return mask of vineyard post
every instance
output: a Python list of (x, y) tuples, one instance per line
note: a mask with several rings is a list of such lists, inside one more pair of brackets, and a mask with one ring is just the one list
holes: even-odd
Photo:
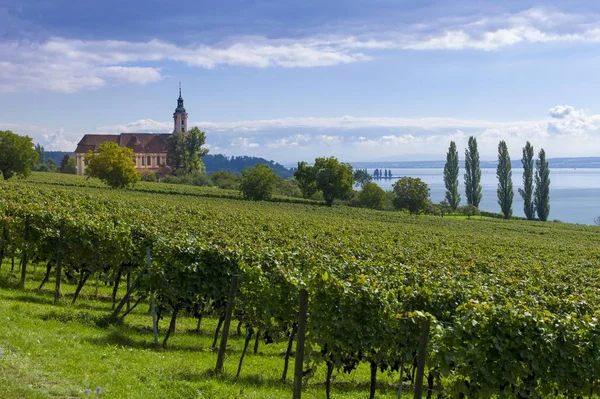
[(217, 373), (223, 373), (223, 368), (225, 353), (229, 331), (230, 325), (235, 299), (239, 277), (238, 275), (234, 275), (232, 279), (230, 288), (229, 299), (227, 305), (225, 318), (220, 343), (215, 371)]
[(308, 304), (308, 293), (305, 288), (300, 291), (300, 295), (297, 340), (295, 359), (294, 381), (293, 390), (293, 399), (301, 399), (302, 389), (304, 355), (305, 337), (307, 320)]
[(29, 235), (30, 215), (27, 215), (25, 219), (24, 243), (21, 261), (22, 265), (21, 270), (21, 277), (19, 285), (19, 288), (24, 289), (25, 285), (26, 275), (27, 263), (28, 261)]
[[(155, 291), (152, 285), (152, 278), (150, 278), (151, 284), (151, 306), (152, 318), (154, 338), (154, 345), (158, 346), (159, 343), (158, 338), (158, 324), (156, 308), (155, 301)], [(151, 277), (151, 251), (150, 246), (146, 248), (147, 263), (147, 267), (150, 272)]]
[(431, 321), (428, 316), (424, 321), (422, 328), (421, 338), (419, 346), (419, 349), (417, 361), (417, 371), (414, 390), (414, 399), (418, 399), (422, 398), (422, 393), (427, 349)]
[(60, 225), (59, 234), (57, 253), (56, 270), (56, 277), (54, 297), (54, 304), (57, 304), (60, 296), (61, 274), (62, 269), (61, 266), (61, 254), (62, 244), (64, 233), (64, 220), (62, 220)]

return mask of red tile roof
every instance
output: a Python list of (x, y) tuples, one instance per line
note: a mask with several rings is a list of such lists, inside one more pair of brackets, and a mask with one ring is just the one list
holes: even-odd
[(75, 151), (77, 153), (86, 153), (89, 151), (95, 152), (98, 146), (105, 142), (114, 142), (119, 144), (119, 146), (131, 148), (136, 153), (167, 153), (168, 138), (172, 135), (168, 133), (122, 133), (118, 135), (106, 135), (86, 134), (80, 141)]

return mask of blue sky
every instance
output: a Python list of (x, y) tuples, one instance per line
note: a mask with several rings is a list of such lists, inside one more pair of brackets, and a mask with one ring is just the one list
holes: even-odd
[(483, 160), (495, 158), (498, 140), (505, 139), (514, 158), (519, 158), (522, 146), (528, 139), (537, 148), (544, 147), (550, 157), (600, 155), (600, 4), (582, 1), (509, 1), (307, 0), (302, 2), (276, 1), (202, 1), (122, 0), (118, 1), (0, 0), (0, 128), (28, 135), (51, 150), (72, 150), (84, 133), (165, 132), (172, 130), (172, 113), (176, 105), (178, 81), (183, 83), (183, 94), (191, 123), (207, 131), (207, 143), (213, 153), (256, 155), (286, 163), (333, 155), (345, 161), (443, 159), (450, 140), (456, 140), (461, 153), (470, 134), (477, 136)]

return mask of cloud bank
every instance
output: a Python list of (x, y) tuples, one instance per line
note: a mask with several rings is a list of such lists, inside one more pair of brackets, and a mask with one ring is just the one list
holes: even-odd
[[(438, 160), (444, 159), (450, 140), (456, 141), (461, 155), (470, 135), (477, 138), (482, 159), (492, 160), (497, 157), (497, 145), (500, 140), (505, 140), (514, 159), (520, 159), (521, 149), (527, 140), (537, 149), (544, 148), (549, 157), (582, 156), (598, 156), (597, 150), (600, 146), (600, 114), (589, 115), (583, 110), (579, 110), (567, 105), (559, 105), (548, 109), (548, 119), (533, 121), (500, 122), (446, 118), (382, 118), (347, 116), (335, 118), (288, 118), (231, 122), (215, 122), (191, 121), (189, 126), (197, 126), (207, 132), (207, 142), (213, 153), (259, 156), (285, 163), (294, 163), (300, 160), (311, 160), (318, 156), (335, 156), (346, 161), (397, 160)], [(37, 126), (0, 124), (0, 130), (10, 129), (21, 134), (27, 134), (50, 150), (73, 150), (83, 134), (66, 132), (61, 128), (50, 129)], [(172, 123), (144, 119), (121, 125), (100, 126), (92, 129), (88, 133), (153, 132), (172, 132)]]

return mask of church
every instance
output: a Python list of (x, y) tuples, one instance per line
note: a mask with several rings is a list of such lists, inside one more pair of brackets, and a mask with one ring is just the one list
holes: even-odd
[[(167, 164), (167, 155), (168, 141), (171, 134), (167, 133), (122, 133), (113, 135), (91, 134), (85, 134), (78, 144), (75, 152), (76, 158), (76, 169), (78, 175), (84, 175), (86, 166), (85, 163), (85, 157), (89, 151), (96, 152), (99, 145), (105, 142), (114, 142), (123, 147), (127, 147), (133, 149), (136, 170), (141, 173), (146, 172), (165, 174), (169, 173), (170, 169)], [(180, 84), (177, 106), (173, 115), (174, 123), (173, 133), (187, 133), (187, 127), (188, 115), (184, 107), (184, 101), (181, 94), (181, 86)]]

